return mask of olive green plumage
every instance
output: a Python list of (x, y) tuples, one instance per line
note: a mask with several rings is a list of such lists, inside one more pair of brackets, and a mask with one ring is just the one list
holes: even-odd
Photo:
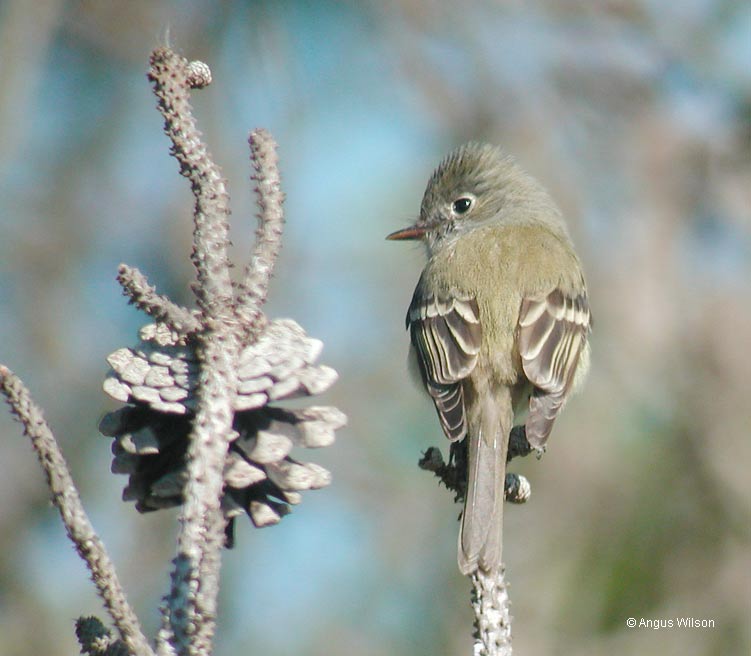
[(590, 321), (585, 281), (563, 218), (544, 188), (497, 148), (488, 144), (468, 143), (449, 154), (432, 174), (423, 198), (419, 218), (413, 226), (389, 235), (389, 239), (423, 239), (429, 258), (418, 283), (407, 316), (413, 348), (427, 390), (435, 404), (443, 430), (451, 441), (466, 439), (468, 458), (467, 491), (459, 540), (458, 561), (462, 573), (469, 574), (479, 567), (488, 572), (501, 567), (503, 506), (506, 454), (514, 415), (528, 411), (525, 425), (531, 446), (542, 448), (566, 399), (586, 373), (589, 357), (588, 337)]

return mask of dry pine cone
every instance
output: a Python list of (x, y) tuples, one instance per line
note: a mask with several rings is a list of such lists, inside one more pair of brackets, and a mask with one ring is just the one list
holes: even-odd
[[(233, 427), (239, 436), (230, 446), (224, 471), (223, 509), (228, 522), (228, 542), (231, 546), (234, 517), (246, 512), (258, 528), (276, 523), (289, 511), (289, 505), (300, 503), (302, 490), (322, 488), (332, 480), (328, 471), (317, 464), (298, 462), (289, 456), (293, 447), (317, 448), (332, 444), (335, 430), (345, 425), (346, 417), (335, 407), (315, 406), (299, 409), (276, 408), (268, 403), (323, 393), (336, 381), (337, 373), (329, 367), (314, 364), (323, 347), (322, 342), (309, 337), (297, 323), (288, 319), (268, 322), (258, 340), (246, 348), (241, 355), (238, 389)], [(134, 348), (121, 348), (106, 358), (112, 368), (103, 385), (105, 393), (127, 405), (104, 416), (99, 427), (101, 433), (114, 438), (112, 472), (130, 475), (122, 499), (135, 502), (140, 513), (181, 504), (186, 475), (186, 454), (195, 404), (198, 363), (192, 343), (162, 324), (149, 324), (140, 331), (140, 343)]]

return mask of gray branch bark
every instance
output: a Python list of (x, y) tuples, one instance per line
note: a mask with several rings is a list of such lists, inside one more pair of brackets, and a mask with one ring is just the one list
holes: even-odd
[(256, 184), (255, 190), (259, 209), (258, 224), (254, 253), (245, 270), (243, 281), (238, 285), (237, 302), (238, 315), (246, 329), (246, 335), (253, 335), (259, 327), (259, 320), (262, 316), (259, 310), (265, 301), (272, 272), (281, 244), (281, 237), (284, 225), (284, 216), (282, 206), (284, 198), (282, 191), (275, 143), (267, 131), (260, 129), (252, 132), (249, 138), (251, 160), (254, 170), (252, 177)]
[(33, 401), (28, 390), (20, 379), (5, 366), (0, 365), (0, 387), (13, 413), (23, 425), (45, 473), (53, 502), (58, 509), (67, 533), (89, 570), (96, 589), (129, 651), (136, 656), (153, 656), (153, 652), (141, 629), (138, 619), (129, 604), (111, 561), (100, 539), (96, 533), (85, 511), (69, 470), (58, 444), (40, 409)]
[(200, 313), (194, 312), (176, 304), (167, 297), (157, 293), (155, 287), (150, 285), (145, 275), (136, 268), (121, 263), (118, 272), (117, 280), (123, 288), (124, 293), (134, 305), (156, 320), (167, 324), (181, 334), (186, 334), (197, 331), (201, 328)]
[(503, 568), (495, 572), (485, 572), (479, 569), (470, 577), (473, 585), (472, 598), (472, 606), (474, 617), (474, 643), (473, 656), (512, 656), (511, 616), (509, 608), (510, 602)]
[(194, 213), (194, 247), (191, 257), (197, 272), (197, 284), (194, 290), (199, 308), (208, 315), (226, 315), (233, 302), (228, 254), (229, 240), (229, 200), (225, 181), (203, 142), (195, 121), (189, 99), (192, 85), (203, 87), (211, 78), (204, 73), (208, 66), (200, 62), (191, 63), (168, 48), (159, 48), (152, 53), (149, 76), (158, 100), (158, 108), (165, 120), (165, 131), (173, 145), (172, 153), (180, 165), (180, 173), (189, 179), (195, 200)]

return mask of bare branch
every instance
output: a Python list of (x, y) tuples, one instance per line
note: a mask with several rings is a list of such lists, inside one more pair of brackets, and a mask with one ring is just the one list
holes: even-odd
[(225, 182), (207, 150), (192, 113), (189, 90), (192, 85), (200, 86), (211, 80), (207, 65), (197, 62), (191, 63), (167, 48), (158, 48), (152, 54), (149, 76), (158, 100), (158, 107), (165, 120), (165, 132), (173, 143), (172, 153), (180, 164), (180, 173), (189, 179), (195, 199), (194, 220), (194, 242), (192, 260), (197, 272), (197, 285), (195, 289), (198, 305), (205, 313), (230, 315), (233, 298), (228, 255), (229, 239), (229, 200)]
[(237, 436), (232, 427), (237, 384), (236, 365), (239, 358), (239, 344), (234, 332), (223, 325), (215, 325), (216, 332), (202, 333), (198, 355), (202, 364), (198, 388), (198, 407), (188, 447), (188, 480), (185, 486), (178, 541), (178, 552), (172, 577), (172, 585), (169, 599), (174, 645), (180, 655), (209, 655), (216, 622), (216, 605), (219, 583), (220, 552), (223, 545), (225, 524), (220, 505), (223, 483), (223, 471), (229, 445)]
[(475, 642), (473, 656), (512, 656), (510, 601), (504, 576), (504, 569), (494, 572), (484, 572), (479, 568), (471, 577), (473, 587), (472, 596), (472, 605), (474, 616)]
[(157, 634), (156, 645), (156, 656), (176, 656), (177, 653), (174, 647), (174, 635), (171, 625), (171, 612), (169, 596), (165, 596), (160, 605), (161, 626)]
[(199, 62), (190, 63), (167, 48), (159, 48), (152, 53), (150, 75), (160, 111), (165, 119), (165, 130), (173, 144), (172, 153), (180, 163), (181, 174), (188, 178), (195, 198), (193, 263), (197, 271), (197, 283), (194, 290), (203, 315), (203, 327), (197, 352), (200, 364), (197, 408), (187, 454), (188, 479), (185, 485), (177, 553), (168, 602), (173, 644), (179, 655), (210, 654), (215, 624), (221, 546), (224, 541), (224, 519), (220, 506), (224, 465), (230, 442), (237, 436), (232, 427), (237, 384), (236, 375), (240, 349), (234, 313), (234, 296), (229, 272), (228, 199), (225, 182), (202, 141), (189, 102), (189, 87), (206, 85), (212, 77), (208, 66)]
[(0, 387), (13, 413), (23, 425), (44, 470), (51, 493), (53, 503), (57, 506), (69, 537), (86, 563), (98, 592), (123, 641), (131, 653), (138, 656), (153, 656), (153, 652), (141, 630), (137, 617), (129, 605), (112, 563), (103, 545), (86, 514), (64, 458), (51, 430), (45, 420), (41, 410), (33, 401), (28, 390), (20, 379), (5, 366), (0, 365)]
[(198, 331), (201, 327), (200, 318), (197, 314), (173, 302), (167, 297), (157, 293), (155, 287), (150, 285), (145, 275), (136, 268), (121, 263), (118, 272), (117, 279), (124, 291), (134, 305), (159, 322), (165, 323), (177, 332), (183, 335)]
[(281, 240), (284, 224), (284, 217), (282, 205), (284, 197), (281, 187), (276, 144), (272, 137), (266, 130), (258, 129), (250, 133), (249, 142), (251, 153), (251, 160), (255, 171), (252, 178), (256, 183), (255, 191), (260, 212), (258, 216), (258, 226), (254, 253), (246, 268), (243, 281), (238, 287), (236, 312), (241, 324), (246, 327), (246, 334), (254, 333), (262, 316), (261, 308), (266, 300), (270, 278), (281, 246)]

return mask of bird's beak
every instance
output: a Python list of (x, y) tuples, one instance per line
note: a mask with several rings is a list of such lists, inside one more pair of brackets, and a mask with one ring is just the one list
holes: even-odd
[(413, 225), (396, 231), (386, 236), (386, 240), (415, 240), (423, 238), (427, 230), (426, 226)]

